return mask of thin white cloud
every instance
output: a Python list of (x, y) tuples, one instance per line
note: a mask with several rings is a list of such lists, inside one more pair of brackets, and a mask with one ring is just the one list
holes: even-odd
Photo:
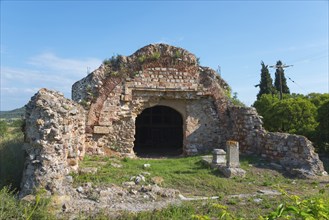
[[(22, 68), (3, 66), (0, 67), (1, 75), (1, 82), (0, 86), (1, 98), (1, 109), (12, 109), (12, 106), (20, 107), (27, 103), (31, 96), (32, 96), (41, 88), (47, 88), (59, 91), (69, 98), (71, 95), (71, 88), (72, 84), (86, 76), (88, 70), (93, 70), (99, 67), (102, 61), (96, 58), (76, 59), (70, 59), (62, 58), (52, 53), (44, 53), (31, 57), (27, 62), (29, 66)], [(20, 102), (14, 104), (11, 102)]]
[(7, 94), (11, 94), (11, 95), (19, 93), (21, 94), (22, 93), (35, 93), (40, 89), (38, 88), (26, 88), (10, 87), (3, 87), (5, 88), (1, 88), (1, 92), (3, 92)]
[(28, 60), (28, 64), (29, 64), (37, 68), (44, 69), (45, 69), (52, 72), (54, 71), (58, 71), (60, 73), (64, 73), (68, 75), (75, 76), (80, 76), (82, 77), (86, 75), (88, 69), (94, 70), (95, 69), (99, 67), (102, 62), (102, 61), (96, 58), (89, 58), (81, 60), (68, 58), (69, 59), (59, 57), (56, 55), (52, 53), (43, 53), (36, 56), (32, 57)]

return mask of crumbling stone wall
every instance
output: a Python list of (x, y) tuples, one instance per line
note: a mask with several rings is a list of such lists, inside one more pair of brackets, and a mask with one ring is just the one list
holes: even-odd
[(257, 113), (255, 108), (235, 107), (230, 107), (230, 117), (232, 121), (232, 134), (230, 138), (239, 141), (240, 145), (240, 151), (251, 154), (255, 154), (267, 159), (278, 162), (288, 171), (293, 174), (305, 176), (317, 174), (320, 175), (325, 173), (324, 171), (323, 164), (314, 150), (312, 143), (307, 138), (303, 136), (284, 133), (272, 132), (267, 132), (262, 126), (262, 122), (261, 118)]
[(76, 171), (78, 167), (78, 162), (84, 155), (85, 111), (79, 104), (67, 99), (61, 94), (57, 92), (45, 89), (41, 89), (38, 93), (34, 95), (26, 106), (26, 114), (25, 141), (24, 148), (27, 154), (21, 187), (21, 195), (29, 194), (37, 187), (43, 187), (53, 193), (64, 193), (65, 189), (64, 185), (72, 180), (68, 176), (71, 171)]

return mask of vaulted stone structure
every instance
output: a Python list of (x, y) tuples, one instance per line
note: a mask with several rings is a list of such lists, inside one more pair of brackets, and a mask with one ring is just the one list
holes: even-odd
[(268, 132), (263, 129), (261, 119), (254, 108), (239, 107), (232, 104), (227, 96), (230, 92), (228, 84), (213, 70), (207, 67), (200, 66), (196, 57), (184, 49), (164, 44), (154, 44), (143, 47), (130, 56), (116, 56), (107, 60), (96, 70), (72, 86), (72, 102), (56, 92), (42, 89), (33, 97), (27, 106), (25, 140), (28, 155), (22, 185), (23, 190), (28, 193), (33, 187), (41, 185), (53, 192), (62, 190), (60, 186), (69, 181), (65, 177), (71, 171), (77, 169), (78, 161), (86, 154), (101, 154), (127, 156), (156, 156), (191, 155), (209, 152), (215, 148), (225, 148), (226, 141), (231, 140), (239, 141), (241, 152), (255, 154), (279, 163), (292, 173), (320, 174), (324, 172), (323, 166), (310, 141), (301, 136)]
[(226, 97), (229, 87), (213, 70), (199, 66), (195, 56), (183, 49), (163, 44), (145, 46), (129, 57), (120, 56), (114, 57), (107, 61), (96, 71), (73, 85), (72, 92), (73, 101), (84, 104), (88, 110), (87, 121), (86, 119), (87, 129), (86, 151), (118, 152), (122, 155), (133, 156), (139, 153), (146, 154), (168, 153), (173, 154), (184, 154), (188, 155), (206, 152), (224, 143), (228, 137), (228, 129), (229, 123), (226, 110), (231, 105)]

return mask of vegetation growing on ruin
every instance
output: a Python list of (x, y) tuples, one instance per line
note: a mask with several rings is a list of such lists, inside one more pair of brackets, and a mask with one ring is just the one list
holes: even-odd
[(174, 58), (177, 59), (182, 57), (182, 53), (178, 50), (176, 50), (174, 54)]
[(110, 58), (104, 60), (103, 63), (105, 65), (111, 65), (113, 67), (118, 67), (120, 60), (122, 59), (122, 55), (117, 54), (115, 55), (114, 55)]
[(232, 90), (230, 86), (228, 84), (226, 89), (224, 89), (225, 96), (226, 96), (228, 100), (230, 100), (233, 105), (237, 106), (246, 107), (246, 106), (242, 101), (238, 99), (238, 94), (237, 92), (233, 92), (232, 94)]
[(146, 56), (148, 55), (141, 55), (137, 57), (137, 61), (141, 64), (145, 63), (146, 62), (153, 62), (159, 60), (161, 55), (160, 52), (156, 52), (152, 53), (153, 54)]

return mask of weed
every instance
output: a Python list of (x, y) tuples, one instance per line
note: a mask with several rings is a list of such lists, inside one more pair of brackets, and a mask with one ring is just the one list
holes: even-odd
[(95, 191), (88, 191), (87, 194), (87, 198), (96, 202), (99, 202), (100, 194)]
[(263, 182), (262, 185), (263, 186), (270, 186), (274, 184), (270, 181), (267, 180)]
[(315, 196), (305, 199), (303, 199), (296, 195), (288, 195), (286, 192), (282, 191), (289, 199), (287, 203), (281, 203), (274, 211), (269, 214), (265, 216), (261, 217), (261, 219), (266, 219), (266, 220), (282, 218), (283, 219), (329, 219), (329, 200), (328, 196), (322, 197), (319, 195)]
[(45, 198), (41, 191), (36, 194), (34, 201), (29, 202), (21, 200), (17, 200), (15, 192), (8, 189), (8, 187), (3, 187), (0, 191), (0, 219), (23, 219), (27, 220), (34, 219), (56, 219), (52, 214), (47, 211), (50, 200), (49, 198)]
[(200, 58), (198, 56), (196, 59), (197, 65), (200, 65)]
[(79, 101), (79, 104), (83, 106), (84, 108), (88, 108), (90, 104), (90, 102), (85, 99), (83, 99)]
[(159, 59), (161, 55), (159, 52), (155, 52), (150, 56), (150, 60), (154, 61)]
[(174, 54), (174, 58), (177, 59), (182, 57), (182, 53), (178, 50), (176, 50)]
[(230, 198), (227, 202), (227, 204), (232, 205), (237, 205), (239, 201), (238, 200), (237, 198)]
[(146, 56), (144, 55), (142, 55), (137, 58), (138, 62), (142, 64), (143, 63), (146, 61)]
[(124, 157), (122, 161), (124, 162), (128, 162), (130, 159), (128, 157)]

